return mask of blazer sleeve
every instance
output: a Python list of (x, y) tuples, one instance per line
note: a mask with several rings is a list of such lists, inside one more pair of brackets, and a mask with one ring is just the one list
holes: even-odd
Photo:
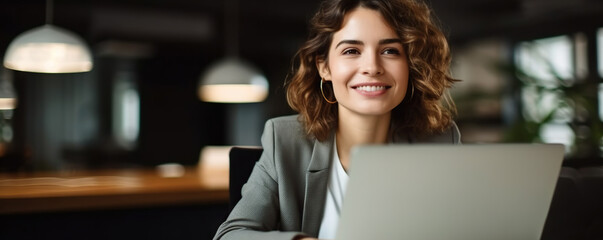
[(278, 174), (275, 166), (275, 156), (274, 125), (272, 121), (267, 121), (262, 138), (262, 146), (264, 150), (262, 155), (256, 164), (247, 183), (242, 187), (242, 198), (233, 209), (225, 222), (219, 227), (213, 240), (229, 240), (241, 239), (250, 240), (291, 239), (304, 234), (300, 232), (290, 232), (278, 231), (279, 227), (279, 215)]

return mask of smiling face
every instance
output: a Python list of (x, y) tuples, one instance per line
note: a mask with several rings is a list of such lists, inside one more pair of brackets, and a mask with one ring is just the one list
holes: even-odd
[(349, 114), (361, 115), (388, 116), (395, 107), (401, 103), (405, 96), (408, 83), (409, 70), (407, 57), (404, 51), (400, 38), (378, 11), (362, 7), (359, 7), (345, 15), (341, 29), (334, 33), (329, 51), (328, 61), (318, 61), (319, 74), (326, 81), (332, 81), (334, 94), (338, 102), (340, 119)]

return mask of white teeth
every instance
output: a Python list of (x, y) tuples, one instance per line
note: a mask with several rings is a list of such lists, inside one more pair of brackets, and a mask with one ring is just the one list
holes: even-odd
[(376, 91), (380, 91), (385, 89), (387, 87), (383, 86), (360, 86), (356, 88), (358, 89), (358, 90), (370, 92)]

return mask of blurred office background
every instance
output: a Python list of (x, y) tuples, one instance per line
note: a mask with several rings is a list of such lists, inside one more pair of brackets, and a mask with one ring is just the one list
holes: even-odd
[[(264, 121), (270, 118), (295, 113), (287, 106), (283, 84), (290, 70), (293, 55), (306, 38), (308, 21), (320, 0), (232, 0), (218, 1), (196, 0), (53, 0), (50, 12), (46, 0), (1, 0), (0, 5), (0, 57), (4, 58), (11, 43), (25, 32), (49, 22), (80, 37), (91, 50), (93, 66), (91, 71), (76, 73), (38, 73), (0, 68), (0, 172), (1, 176), (0, 239), (74, 238), (99, 239), (210, 239), (228, 212), (228, 188), (223, 159), (219, 160), (204, 149), (215, 146), (258, 145)], [(452, 75), (462, 80), (450, 90), (458, 108), (457, 121), (465, 143), (552, 142), (565, 144), (567, 154), (542, 239), (600, 239), (603, 223), (600, 193), (603, 135), (603, 0), (428, 0), (449, 40), (452, 51)], [(223, 69), (228, 75), (256, 73), (251, 82), (263, 89), (268, 86), (268, 97), (256, 103), (218, 103), (201, 100), (199, 96), (200, 79), (209, 79), (218, 64), (234, 56), (247, 63), (246, 67), (232, 63)], [(204, 168), (197, 174), (195, 169), (202, 155), (219, 168)], [(92, 169), (91, 176), (62, 174)], [(188, 167), (185, 174), (167, 163), (175, 163)], [(32, 173), (49, 173), (55, 178), (37, 178)], [(170, 171), (153, 171), (157, 165), (172, 167)], [(120, 169), (139, 169), (152, 171), (122, 173)], [(66, 181), (67, 186), (55, 186), (50, 180)], [(119, 170), (106, 176), (105, 169)], [(245, 90), (235, 96), (254, 91)]]
[[(307, 22), (318, 5), (319, 0), (262, 0), (237, 2), (176, 0), (53, 0), (52, 24), (71, 31), (80, 36), (92, 50), (94, 65), (89, 73), (37, 73), (0, 69), (0, 86), (18, 99), (15, 109), (0, 110), (0, 171), (25, 171), (156, 166), (163, 163), (198, 164), (201, 149), (207, 146), (238, 145), (258, 145), (264, 121), (272, 117), (293, 113), (286, 103), (283, 84), (290, 70), (292, 57), (306, 36)], [(450, 42), (453, 56), (452, 74), (461, 81), (450, 91), (458, 106), (458, 121), (465, 143), (508, 142), (557, 142), (566, 144), (568, 165), (602, 164), (601, 151), (603, 132), (602, 78), (603, 72), (603, 2), (596, 0), (429, 0)], [(201, 78), (214, 63), (230, 55), (236, 55), (256, 67), (269, 82), (268, 98), (258, 103), (212, 103), (199, 100), (197, 87)], [(0, 2), (0, 56), (4, 56), (9, 44), (21, 33), (44, 24), (46, 20), (46, 0), (5, 0)], [(236, 12), (226, 6), (237, 3)]]

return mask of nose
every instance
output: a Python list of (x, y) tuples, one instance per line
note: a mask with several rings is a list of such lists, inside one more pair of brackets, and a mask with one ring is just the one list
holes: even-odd
[(364, 54), (363, 57), (361, 69), (363, 75), (372, 76), (383, 74), (384, 70), (380, 59), (378, 55), (379, 54)]

